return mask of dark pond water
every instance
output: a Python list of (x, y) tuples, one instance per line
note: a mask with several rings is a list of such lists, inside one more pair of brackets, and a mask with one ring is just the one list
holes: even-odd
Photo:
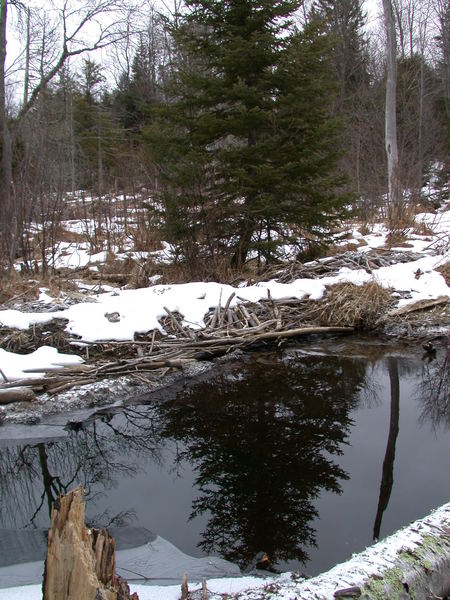
[(9, 444), (0, 453), (0, 528), (46, 528), (50, 503), (60, 493), (81, 482), (87, 492), (87, 517), (93, 525), (132, 525), (148, 528), (191, 555), (218, 554), (244, 567), (259, 551), (265, 551), (280, 568), (296, 568), (313, 575), (330, 567), (391, 532), (450, 500), (450, 444), (449, 355), (443, 352), (430, 362), (418, 353), (388, 350), (382, 346), (349, 339), (343, 341), (303, 345), (275, 353), (256, 354), (225, 367), (209, 381), (199, 382), (164, 399), (153, 399), (151, 404), (106, 411), (82, 424), (76, 424), (65, 438), (44, 443)]

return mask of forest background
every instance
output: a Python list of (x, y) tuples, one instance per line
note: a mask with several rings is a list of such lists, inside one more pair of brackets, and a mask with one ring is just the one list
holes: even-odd
[[(1, 0), (0, 37), (0, 128), (1, 138), (0, 255), (3, 278), (8, 277), (19, 257), (23, 272), (51, 272), (57, 247), (64, 235), (60, 224), (67, 218), (85, 219), (93, 225), (85, 230), (94, 253), (106, 248), (110, 254), (131, 238), (135, 250), (150, 251), (170, 242), (175, 263), (183, 278), (225, 279), (252, 259), (262, 266), (282, 258), (287, 247), (302, 259), (317, 256), (329, 245), (338, 225), (356, 214), (365, 226), (385, 218), (393, 237), (401, 237), (421, 202), (438, 208), (448, 183), (450, 125), (449, 58), (450, 6), (443, 0), (395, 0), (383, 2), (385, 18), (389, 10), (395, 25), (394, 41), (398, 156), (395, 194), (391, 187), (385, 148), (386, 87), (389, 40), (384, 19), (372, 20), (369, 28), (359, 0), (175, 0), (172, 6), (137, 5), (109, 0), (55, 1), (44, 11), (20, 0)], [(20, 40), (20, 51), (14, 61), (6, 61), (11, 27)], [(422, 188), (432, 181), (434, 193), (423, 198)], [(120, 234), (110, 226), (114, 218), (121, 223)]]

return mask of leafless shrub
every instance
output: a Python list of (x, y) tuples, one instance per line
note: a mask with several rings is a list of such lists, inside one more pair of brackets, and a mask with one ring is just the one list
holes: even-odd
[(413, 233), (417, 235), (431, 236), (434, 234), (433, 229), (430, 225), (424, 222), (416, 222), (412, 230)]
[(15, 271), (11, 271), (8, 277), (3, 280), (0, 290), (0, 304), (5, 304), (16, 301), (36, 300), (39, 294), (39, 284), (35, 279), (31, 280), (26, 276), (22, 275)]

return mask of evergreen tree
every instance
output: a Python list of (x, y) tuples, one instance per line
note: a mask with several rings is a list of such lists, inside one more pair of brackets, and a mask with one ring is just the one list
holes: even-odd
[(76, 166), (78, 173), (77, 182), (84, 188), (92, 190), (96, 189), (100, 197), (104, 192), (109, 180), (111, 180), (116, 161), (115, 157), (123, 142), (123, 137), (121, 129), (115, 120), (111, 109), (109, 96), (101, 88), (105, 80), (100, 65), (88, 59), (84, 61), (80, 79), (79, 92), (74, 94), (73, 103), (73, 130), (76, 149)]
[(131, 77), (122, 76), (114, 99), (114, 107), (119, 119), (127, 131), (136, 138), (141, 128), (149, 119), (149, 106), (155, 102), (157, 94), (156, 83), (154, 76), (154, 65), (152, 65), (148, 47), (141, 38), (141, 40), (132, 62)]
[(148, 139), (166, 185), (164, 195), (169, 228), (174, 240), (188, 234), (194, 248), (200, 241), (212, 252), (222, 252), (226, 246), (235, 266), (242, 266), (254, 245), (267, 260), (272, 259), (278, 246), (301, 235), (314, 239), (322, 238), (343, 200), (335, 191), (339, 182), (334, 174), (336, 159), (336, 124), (330, 116), (332, 92), (327, 57), (327, 39), (319, 21), (314, 20), (301, 32), (295, 30), (290, 19), (299, 5), (299, 0), (231, 0), (188, 0), (189, 12), (174, 34), (181, 59), (174, 77), (170, 102), (160, 113), (159, 122), (148, 133)]

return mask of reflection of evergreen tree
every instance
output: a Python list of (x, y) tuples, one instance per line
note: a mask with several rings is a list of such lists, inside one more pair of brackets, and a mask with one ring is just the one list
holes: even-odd
[(354, 406), (355, 394), (364, 376), (364, 366), (356, 362), (343, 377), (342, 362), (333, 358), (303, 359), (304, 369), (287, 365), (268, 368), (245, 366), (242, 380), (226, 378), (219, 386), (207, 383), (197, 385), (189, 393), (189, 398), (163, 406), (161, 410), (167, 410), (167, 433), (187, 446), (179, 459), (193, 462), (197, 471), (197, 484), (202, 493), (193, 505), (192, 517), (208, 511), (211, 515), (199, 545), (205, 552), (218, 551), (226, 558), (245, 565), (260, 551), (268, 553), (273, 562), (292, 559), (306, 561), (308, 557), (304, 547), (315, 543), (315, 531), (310, 522), (317, 514), (313, 502), (322, 490), (340, 493), (339, 479), (347, 479), (346, 473), (334, 463), (330, 456), (340, 454), (350, 426), (349, 410)]

